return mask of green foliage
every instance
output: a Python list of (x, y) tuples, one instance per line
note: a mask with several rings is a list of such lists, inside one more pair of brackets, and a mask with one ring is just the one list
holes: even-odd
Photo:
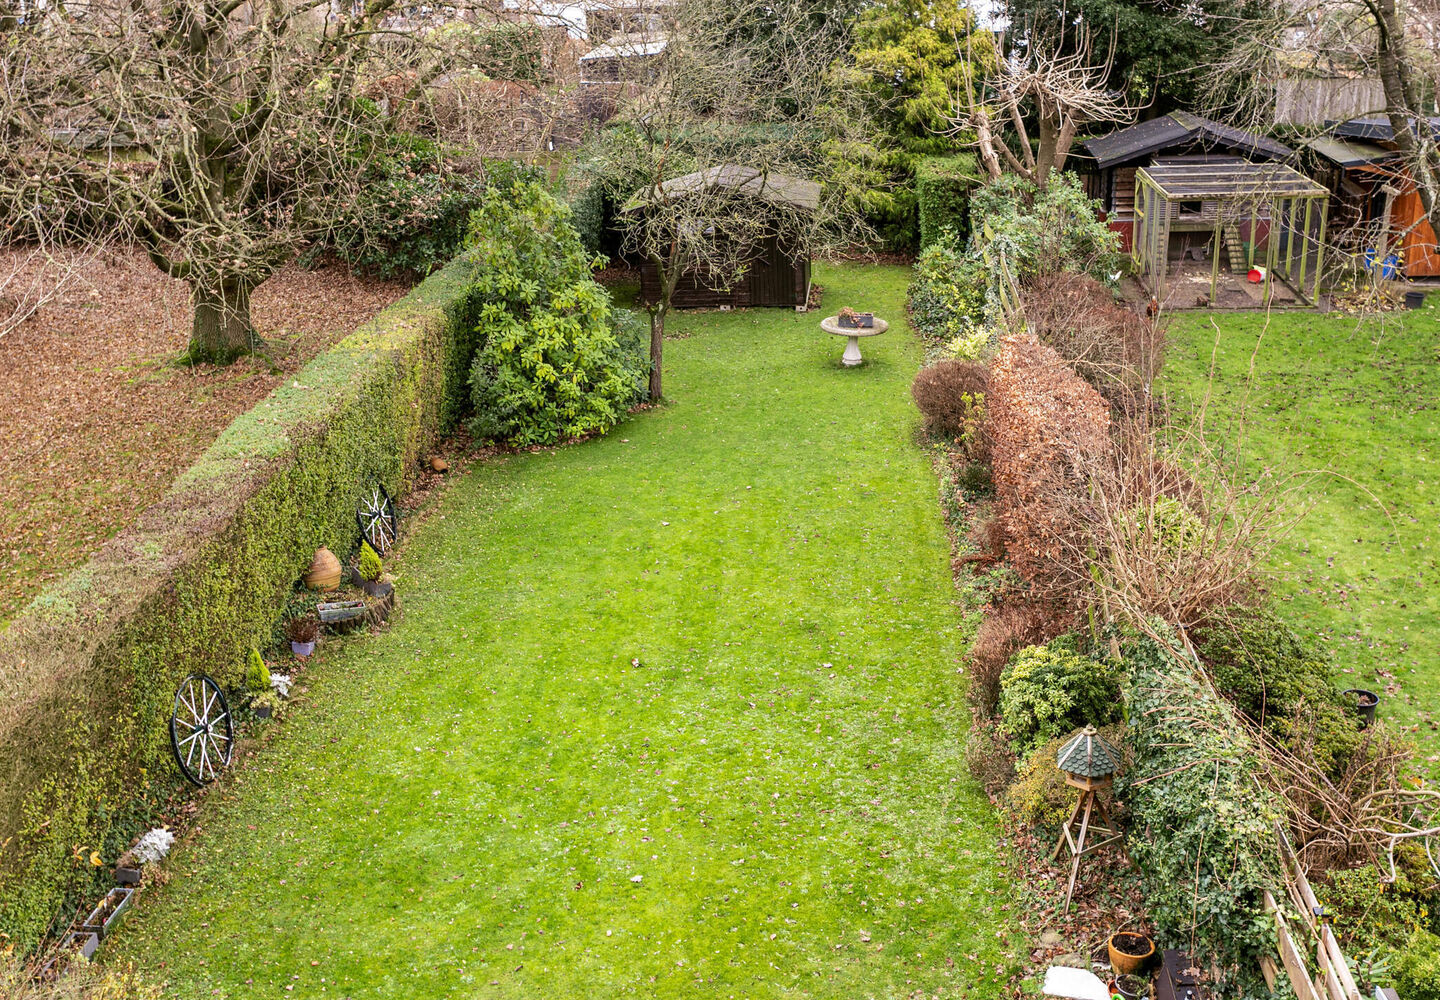
[(457, 254), (463, 241), (469, 216), (485, 189), (485, 178), (458, 170), (442, 149), (422, 137), (400, 135), (391, 139), (391, 148), (373, 162), (355, 208), (336, 241), (335, 253), (352, 266), (387, 277), (428, 275), (443, 266)]
[(1148, 912), (1165, 947), (1184, 946), (1213, 957), (1237, 996), (1246, 983), (1253, 984), (1257, 958), (1275, 949), (1273, 924), (1264, 910), (1263, 891), (1278, 882), (1278, 860), (1273, 823), (1280, 818), (1279, 806), (1257, 777), (1256, 752), (1227, 700), (1216, 698), (1187, 665), (1172, 660), (1151, 642), (1128, 642), (1127, 661), (1134, 672), (1126, 690), (1126, 711), (1134, 764), (1117, 783), (1117, 793), (1131, 811), (1127, 847), (1142, 876)]
[(1062, 737), (1087, 725), (1103, 726), (1119, 720), (1120, 676), (1114, 665), (1076, 652), (1074, 639), (1063, 637), (1043, 646), (1027, 646), (1013, 657), (1002, 672), (999, 705), (1003, 728), (1022, 757), (1026, 757), (1046, 741)]
[(369, 543), (368, 540), (362, 540), (360, 550), (358, 566), (361, 577), (368, 581), (374, 582), (379, 580), (383, 571), (382, 561), (379, 555)]
[(1006, 790), (1001, 802), (1002, 807), (1011, 820), (1028, 826), (1057, 830), (1069, 814), (1078, 793), (1065, 782), (1063, 773), (1056, 766), (1057, 754), (1064, 742), (1064, 738), (1054, 738), (1043, 743), (1020, 765), (1014, 781)]
[(1121, 270), (1123, 258), (1119, 250), (1119, 237), (1095, 215), (1099, 204), (1086, 196), (1076, 175), (1063, 172), (1052, 177), (1043, 192), (1018, 175), (1010, 174), (970, 192), (970, 207), (978, 248), (997, 269), (1002, 256), (1015, 279), (1022, 284), (1037, 276), (1062, 271), (1082, 272), (1104, 283), (1113, 284), (1112, 275)]
[(969, 191), (979, 183), (975, 158), (971, 154), (945, 157), (926, 157), (919, 160), (915, 170), (915, 189), (918, 208), (919, 244), (922, 251), (943, 238), (946, 229), (958, 234), (969, 233)]
[(1243, 712), (1282, 742), (1303, 741), (1308, 756), (1312, 752), (1321, 766), (1332, 773), (1343, 769), (1364, 741), (1353, 710), (1341, 700), (1333, 684), (1333, 670), (1325, 652), (1314, 640), (1302, 638), (1271, 612), (1229, 608), (1197, 631), (1198, 649), (1217, 686)]
[(943, 0), (884, 0), (864, 6), (854, 25), (850, 53), (851, 72), (864, 75), (873, 112), (895, 144), (912, 152), (933, 153), (954, 150), (956, 140), (943, 135), (949, 130), (949, 115), (956, 90), (963, 87), (966, 75), (979, 76), (994, 65), (995, 55), (990, 33), (976, 30), (975, 18), (967, 7)]
[(463, 54), (468, 58), (473, 69), (494, 80), (523, 82), (538, 86), (550, 81), (545, 66), (543, 29), (537, 24), (487, 19), (474, 24), (452, 23), (442, 28), (442, 34), (465, 33), (465, 38), (449, 41), (463, 41)]
[(1313, 886), (1319, 900), (1334, 917), (1334, 927), (1346, 952), (1368, 951), (1380, 946), (1402, 948), (1415, 931), (1422, 928), (1425, 910), (1414, 894), (1409, 878), (1402, 871), (1393, 883), (1387, 881), (1388, 875), (1370, 864), (1357, 868), (1327, 872), (1323, 881), (1316, 879)]
[(571, 224), (576, 230), (586, 252), (595, 258), (601, 256), (604, 248), (604, 237), (606, 194), (606, 186), (598, 179), (583, 176), (572, 180), (566, 202), (571, 212)]
[[(355, 509), (363, 485), (378, 480), (397, 493), (417, 461), (460, 416), (473, 346), (474, 316), (462, 267), (445, 269), (300, 371), (263, 402), (232, 422), (151, 513), (77, 573), (52, 586), (37, 615), (22, 612), (0, 636), (0, 688), (30, 692), (24, 703), (0, 704), (0, 845), (0, 926), (22, 950), (32, 947), (56, 918), (67, 919), (83, 893), (93, 892), (96, 868), (74, 862), (74, 848), (106, 850), (110, 862), (134, 829), (135, 801), (158, 781), (175, 781), (165, 725), (180, 679), (200, 669), (231, 689), (243, 683), (247, 651), (270, 640), (297, 580), (319, 545), (346, 552), (356, 540)], [(73, 605), (76, 615), (61, 625), (49, 620), (44, 610)]]
[(842, 193), (848, 207), (866, 219), (886, 249), (898, 252), (908, 252), (916, 249), (919, 241), (918, 216), (913, 170), (920, 157), (902, 149), (882, 148), (863, 142), (829, 142), (823, 148), (829, 164), (831, 186)]
[(247, 654), (244, 680), (245, 686), (250, 692), (264, 692), (269, 690), (271, 686), (270, 672), (258, 649), (252, 646)]
[(635, 321), (613, 307), (607, 292), (590, 275), (597, 261), (587, 253), (569, 219), (569, 210), (537, 184), (525, 183), (505, 193), (491, 192), (472, 216), (468, 243), (474, 293), (481, 306), (477, 331), (483, 339), (470, 375), (476, 414), (471, 426), (476, 436), (501, 439), (515, 446), (554, 443), (608, 431), (639, 397), (646, 361), (626, 350), (636, 342), (632, 331), (616, 334), (617, 327)]
[(987, 272), (982, 258), (965, 250), (960, 234), (948, 229), (924, 250), (916, 261), (908, 302), (911, 325), (923, 336), (933, 342), (948, 342), (971, 337), (978, 331), (983, 335), (987, 316)]
[(1440, 1000), (1440, 937), (1423, 929), (1418, 929), (1395, 957), (1392, 967), (1392, 977), (1396, 991), (1403, 1000)]

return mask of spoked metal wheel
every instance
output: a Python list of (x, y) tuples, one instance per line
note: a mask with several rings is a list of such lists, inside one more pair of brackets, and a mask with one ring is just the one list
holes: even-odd
[(378, 554), (384, 556), (394, 544), (398, 535), (398, 523), (395, 505), (383, 485), (376, 483), (368, 495), (362, 499), (357, 510), (356, 520), (362, 536)]
[(208, 674), (189, 675), (178, 688), (169, 727), (173, 753), (178, 766), (187, 779), (199, 787), (212, 782), (231, 761), (234, 741), (233, 721), (227, 702), (218, 684)]

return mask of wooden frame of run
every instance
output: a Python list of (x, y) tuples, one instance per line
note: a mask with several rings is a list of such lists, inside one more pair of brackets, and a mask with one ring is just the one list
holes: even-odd
[(1167, 288), (1169, 242), (1172, 232), (1208, 233), (1211, 262), (1209, 305), (1216, 301), (1221, 253), (1228, 256), (1233, 270), (1242, 264), (1247, 271), (1255, 266), (1257, 246), (1263, 245), (1263, 305), (1271, 306), (1274, 281), (1282, 281), (1305, 305), (1317, 306), (1323, 265), (1330, 192), (1319, 183), (1280, 163), (1204, 162), (1157, 164), (1137, 170), (1131, 258), (1135, 275), (1157, 300), (1163, 301)]

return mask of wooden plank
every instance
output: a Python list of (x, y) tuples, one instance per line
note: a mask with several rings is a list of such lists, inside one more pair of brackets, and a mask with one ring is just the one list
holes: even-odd
[(1323, 924), (1319, 933), (1322, 945), (1329, 957), (1331, 968), (1339, 989), (1336, 1000), (1361, 1000), (1361, 995), (1351, 973), (1330, 925)]
[(1276, 923), (1279, 954), (1287, 976), (1299, 1000), (1321, 1000), (1309, 979), (1303, 958), (1290, 933), (1285, 917), (1268, 890), (1265, 894), (1266, 909), (1272, 912)]

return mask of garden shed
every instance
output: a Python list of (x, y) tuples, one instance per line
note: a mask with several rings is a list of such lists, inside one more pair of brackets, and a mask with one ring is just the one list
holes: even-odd
[(1295, 153), (1290, 147), (1255, 133), (1235, 128), (1183, 111), (1175, 111), (1084, 142), (1082, 147), (1093, 162), (1079, 164), (1087, 193), (1101, 202), (1105, 222), (1121, 236), (1122, 251), (1130, 251), (1133, 233), (1137, 170), (1154, 164), (1208, 158), (1221, 160), (1288, 161)]
[[(699, 274), (684, 274), (678, 282), (671, 303), (679, 308), (761, 307), (765, 306), (802, 307), (807, 304), (811, 277), (811, 261), (793, 238), (778, 230), (765, 239), (745, 268), (742, 278), (729, 288), (712, 288)], [(776, 204), (807, 212), (818, 210), (822, 186), (814, 182), (735, 164), (726, 164), (674, 178), (661, 184), (656, 194), (643, 193), (631, 199), (621, 212), (644, 211), (658, 199), (669, 200), (719, 192), (735, 197)], [(649, 261), (641, 263), (642, 298), (652, 302), (659, 298), (661, 287), (659, 270)]]
[[(1406, 278), (1440, 276), (1440, 246), (1414, 183), (1393, 139), (1393, 128), (1387, 116), (1369, 116), (1332, 124), (1332, 135), (1319, 137), (1306, 144), (1312, 160), (1312, 174), (1334, 195), (1337, 235), (1342, 235), (1342, 245), (1360, 254), (1378, 249), (1381, 242), (1398, 250), (1397, 256)], [(1432, 136), (1440, 140), (1440, 117), (1429, 119)]]
[(1276, 282), (1282, 282), (1299, 303), (1317, 305), (1329, 204), (1329, 190), (1286, 164), (1235, 161), (1164, 163), (1136, 170), (1134, 241), (1131, 254), (1136, 276), (1157, 300), (1166, 300), (1171, 269), (1171, 236), (1178, 233), (1191, 242), (1180, 262), (1193, 249), (1200, 257), (1209, 256), (1208, 305), (1216, 304), (1222, 255), (1231, 271), (1239, 274), (1257, 268), (1262, 272), (1261, 305), (1274, 304)]

